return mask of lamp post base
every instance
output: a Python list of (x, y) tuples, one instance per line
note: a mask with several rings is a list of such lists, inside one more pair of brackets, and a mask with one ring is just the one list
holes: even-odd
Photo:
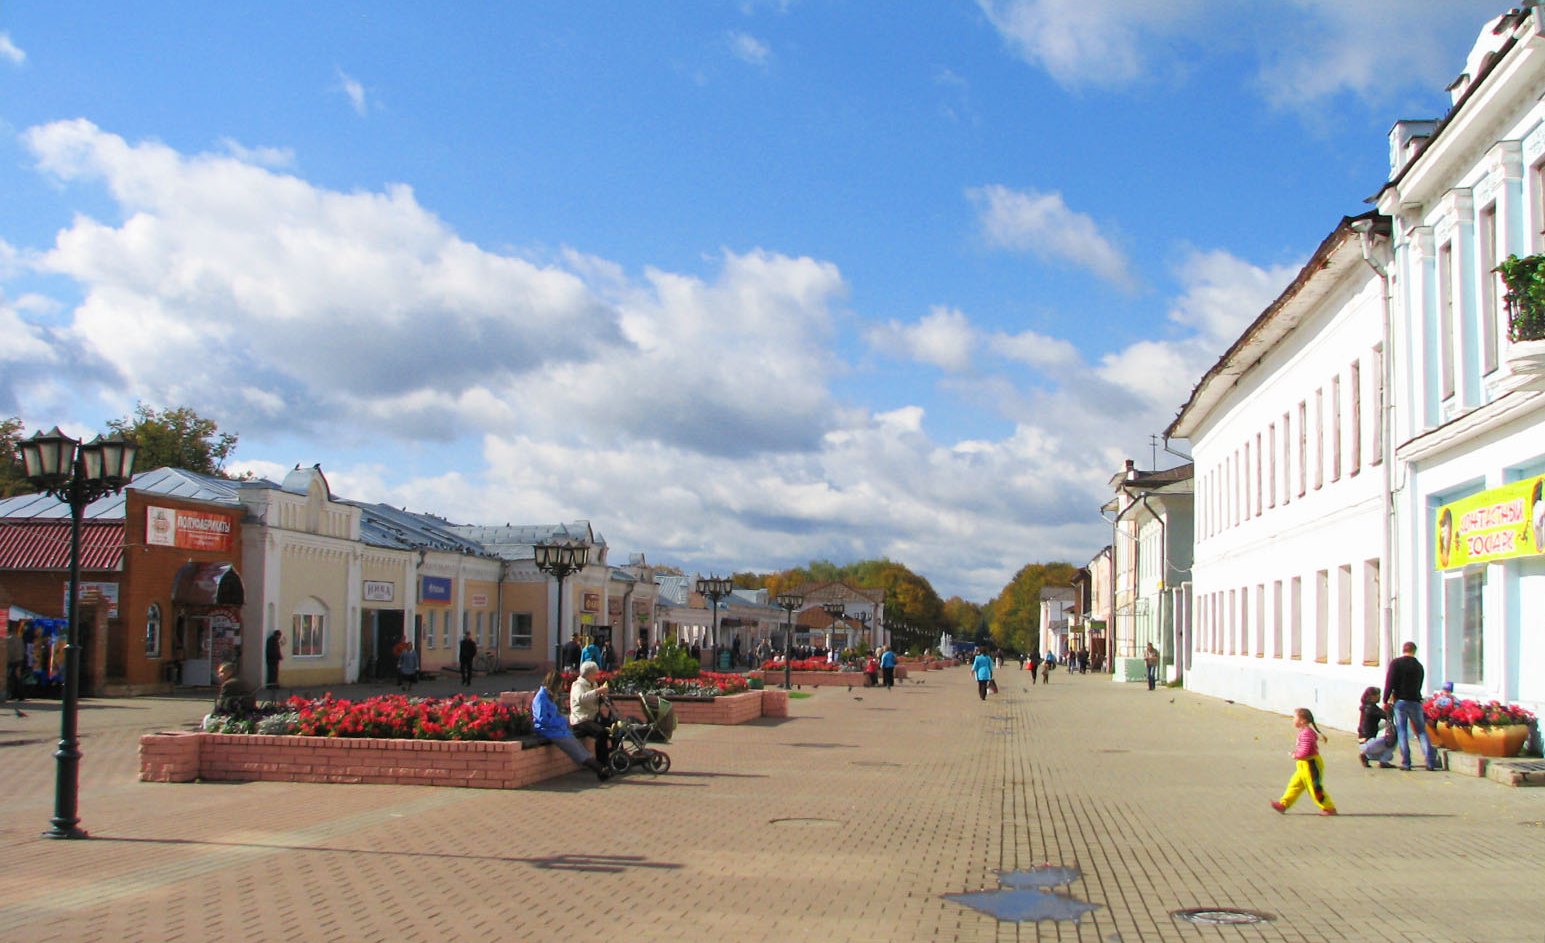
[(42, 833), (40, 837), (48, 839), (88, 839), (90, 834), (73, 823), (67, 823), (55, 822), (54, 827)]

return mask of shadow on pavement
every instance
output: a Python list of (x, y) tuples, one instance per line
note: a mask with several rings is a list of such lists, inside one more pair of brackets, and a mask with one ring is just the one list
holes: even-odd
[(682, 864), (651, 861), (641, 856), (566, 854), (542, 857), (522, 857), (439, 852), (405, 851), (250, 842), (227, 842), (206, 840), (142, 838), (97, 835), (92, 836), (92, 842), (118, 842), (123, 843), (209, 847), (251, 848), (280, 851), (482, 861), (529, 864), (541, 870), (567, 870), (600, 873), (618, 873), (632, 868), (677, 870), (683, 868)]

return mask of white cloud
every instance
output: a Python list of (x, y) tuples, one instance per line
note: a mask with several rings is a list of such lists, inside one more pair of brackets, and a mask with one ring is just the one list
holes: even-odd
[(872, 346), (891, 355), (928, 363), (950, 372), (964, 372), (972, 366), (972, 354), (978, 343), (977, 333), (965, 315), (957, 309), (935, 306), (930, 313), (914, 325), (905, 325), (893, 320), (868, 332), (868, 340)]
[(273, 169), (284, 169), (293, 167), (295, 163), (295, 155), (293, 149), (272, 147), (248, 147), (230, 138), (222, 138), (219, 143), (225, 151), (237, 160), (257, 166)]
[(1057, 82), (1066, 86), (1119, 86), (1132, 82), (1146, 73), (1155, 39), (1177, 33), (1194, 20), (1205, 4), (1200, 0), (1167, 0), (1161, 3), (1091, 4), (1081, 0), (977, 0), (989, 22), (1024, 60), (1045, 69)]
[(1196, 329), (1209, 343), (1225, 346), (1231, 344), (1286, 286), (1302, 267), (1301, 262), (1264, 268), (1248, 263), (1221, 250), (1206, 252), (1192, 250), (1181, 262), (1177, 273), (1184, 288), (1168, 315), (1175, 323)]
[(990, 343), (993, 350), (1001, 356), (1035, 367), (1048, 370), (1068, 367), (1079, 363), (1080, 356), (1075, 346), (1067, 341), (1030, 331), (1014, 334), (997, 333), (992, 336)]
[(1123, 288), (1131, 289), (1135, 283), (1125, 256), (1089, 216), (1070, 210), (1059, 192), (1017, 191), (998, 184), (967, 190), (967, 196), (977, 206), (982, 233), (990, 245), (1017, 250), (1027, 250), (1044, 259), (1064, 262), (1088, 269), (1101, 278)]
[(771, 49), (766, 43), (749, 34), (742, 32), (732, 32), (727, 36), (727, 41), (732, 54), (742, 61), (755, 66), (766, 66), (771, 58)]
[(341, 67), (336, 69), (336, 75), (339, 83), (338, 87), (345, 95), (356, 114), (363, 117), (367, 114), (370, 106), (367, 96), (367, 92), (363, 83), (346, 73)]
[(0, 31), (0, 60), (4, 60), (19, 66), (25, 63), (27, 57), (25, 52), (14, 43), (8, 33)]

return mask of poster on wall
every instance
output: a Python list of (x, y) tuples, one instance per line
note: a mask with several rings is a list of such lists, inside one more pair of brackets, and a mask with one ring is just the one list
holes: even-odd
[[(108, 607), (108, 619), (119, 619), (119, 584), (114, 582), (81, 581), (79, 585), (79, 597), (83, 603), (105, 602)], [(68, 612), (69, 587), (67, 582), (61, 590), (65, 606), (64, 611)]]
[(452, 579), (443, 577), (423, 576), (420, 581), (420, 602), (449, 604), (452, 599)]
[(223, 515), (153, 506), (147, 506), (146, 541), (147, 545), (220, 552), (229, 552), (231, 548), (232, 518)]
[(1545, 500), (1541, 500), (1545, 476), (1537, 476), (1470, 496), (1438, 508), (1435, 517), (1435, 569), (1445, 570), (1545, 553)]
[(394, 600), (395, 587), (394, 583), (387, 581), (365, 580), (363, 586), (363, 597), (365, 601), (380, 602), (390, 602)]

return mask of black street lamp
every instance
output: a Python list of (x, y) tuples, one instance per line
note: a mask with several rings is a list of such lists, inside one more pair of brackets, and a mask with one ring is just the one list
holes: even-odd
[(696, 582), (696, 589), (699, 594), (710, 600), (712, 607), (712, 616), (710, 640), (710, 649), (716, 650), (719, 638), (717, 608), (720, 600), (730, 595), (733, 589), (733, 584), (730, 579), (712, 576), (705, 578), (699, 578)]
[(868, 633), (868, 622), (872, 615), (868, 612), (858, 612), (851, 617), (860, 623), (861, 638), (865, 647), (870, 649)]
[(792, 613), (803, 605), (804, 599), (801, 595), (790, 593), (781, 593), (775, 599), (776, 605), (785, 610), (786, 614), (784, 651), (785, 657), (785, 669), (784, 690), (791, 690), (792, 632)]
[[(831, 618), (831, 622), (828, 628), (828, 635), (834, 634), (834, 628), (837, 622), (845, 614), (845, 604), (840, 601), (829, 601), (822, 604), (822, 608)], [(828, 647), (831, 643), (830, 637), (828, 640)]]
[(561, 672), (563, 668), (562, 656), (563, 614), (563, 582), (570, 575), (581, 570), (588, 564), (590, 549), (587, 544), (572, 542), (554, 542), (534, 544), (535, 563), (539, 570), (556, 578), (558, 584), (557, 621), (554, 635), (555, 657), (555, 669)]
[(60, 740), (56, 754), (57, 766), (54, 818), (43, 838), (78, 839), (89, 837), (77, 824), (79, 768), (78, 729), (80, 650), (78, 643), (81, 526), (85, 508), (101, 497), (119, 492), (132, 477), (137, 445), (116, 434), (83, 444), (64, 434), (56, 427), (47, 433), (37, 433), (19, 444), (27, 480), (41, 491), (68, 503), (71, 513), (68, 614)]

